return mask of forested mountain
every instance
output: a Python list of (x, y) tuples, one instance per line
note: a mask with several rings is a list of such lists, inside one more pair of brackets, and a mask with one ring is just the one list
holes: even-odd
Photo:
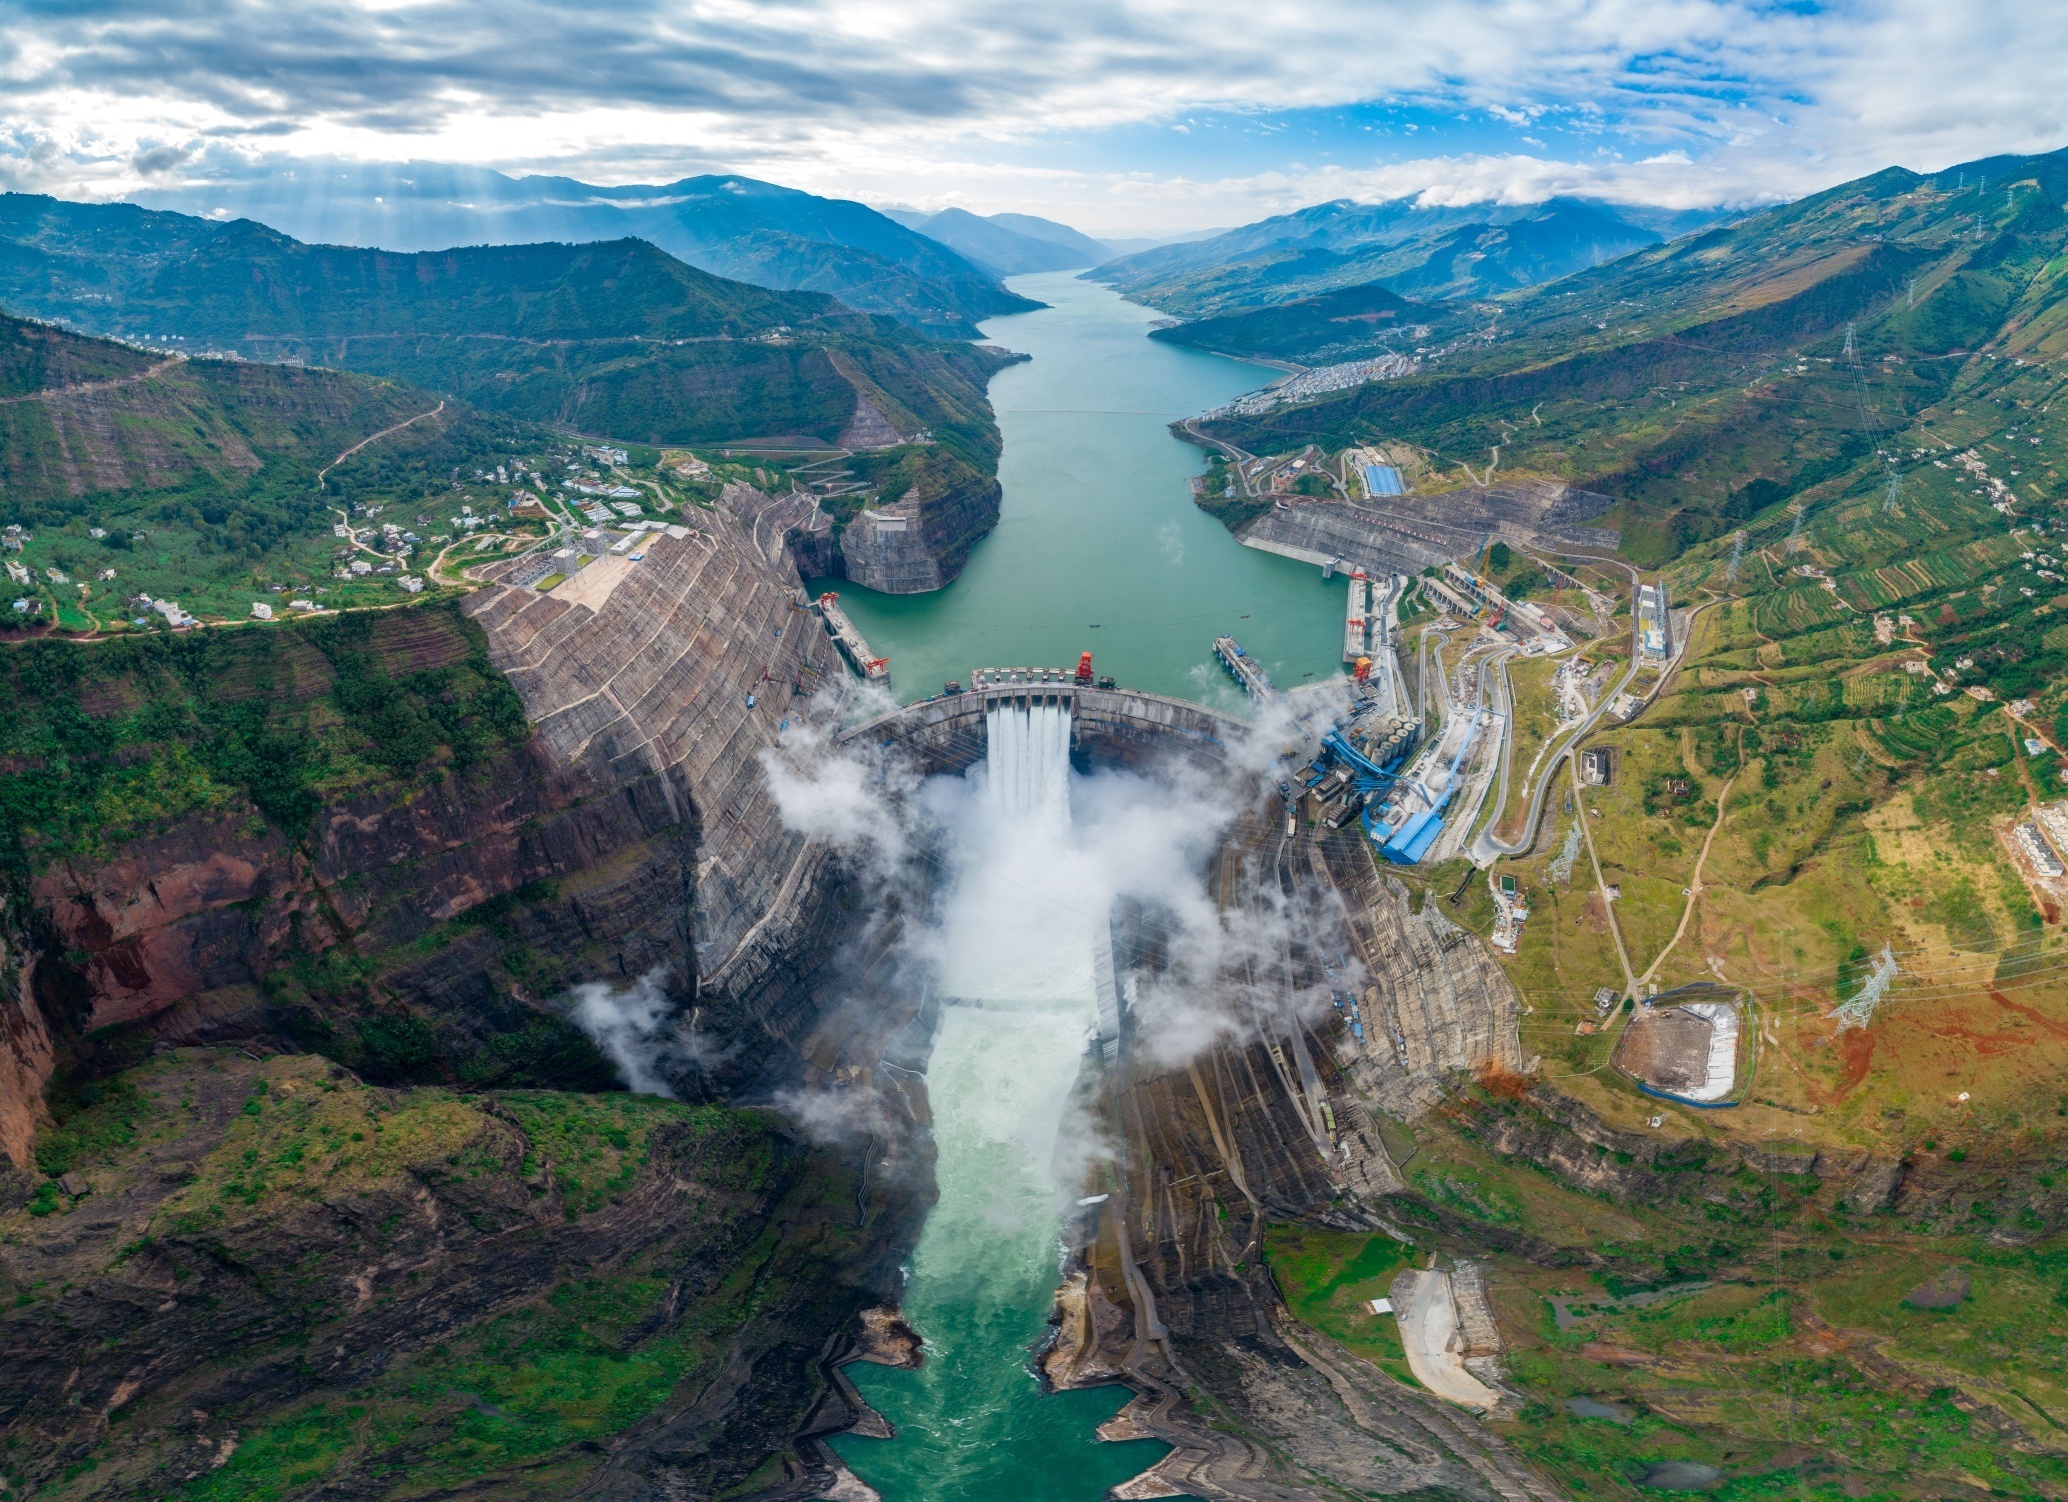
[(1296, 300), (1336, 288), (1375, 281), (1402, 295), (1435, 298), (1489, 295), (1547, 281), (1660, 241), (1662, 235), (1602, 205), (1557, 198), (1539, 205), (1418, 208), (1409, 199), (1369, 205), (1338, 199), (1201, 240), (1160, 246), (1100, 265), (1093, 275), (1139, 301), (1179, 315), (1199, 316)]
[(998, 358), (968, 345), (930, 340), (887, 317), (856, 313), (823, 293), (771, 291), (704, 273), (637, 239), (584, 245), (479, 246), (418, 254), (307, 244), (248, 220), (225, 224), (126, 205), (84, 205), (28, 195), (0, 195), (0, 304), (92, 331), (194, 350), (235, 350), (248, 357), (322, 364), (396, 377), (498, 411), (625, 440), (681, 443), (790, 433), (837, 439), (866, 397), (901, 434), (929, 430), (987, 472), (997, 445), (982, 387)]
[(411, 251), (448, 246), (642, 238), (697, 268), (760, 287), (829, 293), (855, 309), (889, 315), (945, 338), (973, 338), (978, 319), (1033, 307), (946, 246), (856, 202), (819, 196), (736, 175), (694, 177), (663, 185), (605, 187), (557, 177), (512, 178), (486, 169), (411, 163), (324, 170), (319, 181), (290, 172), (139, 195), (144, 204), (222, 219), (246, 216), (303, 239)]
[(945, 245), (996, 276), (1088, 267), (1111, 258), (1105, 245), (1062, 224), (1033, 216), (1012, 214), (979, 216), (957, 207), (930, 214), (913, 211), (886, 211), (898, 222)]
[(1455, 305), (1410, 301), (1375, 283), (1366, 283), (1279, 305), (1228, 312), (1156, 330), (1150, 336), (1162, 341), (1229, 355), (1319, 364), (1385, 351), (1399, 352), (1420, 340), (1441, 336), (1469, 315)]
[[(1414, 443), (1448, 465), (1498, 463), (1501, 473), (1543, 474), (1616, 497), (1626, 547), (1657, 560), (1794, 498), (1810, 504), (1907, 475), (1918, 462), (1919, 426), (1970, 427), (1969, 403), (2020, 413), (2033, 399), (1989, 395), (1999, 383), (2068, 347), (2061, 250), (2068, 242), (2068, 153), (1983, 160), (1928, 176), (1897, 168), (1499, 300), (1472, 334), (1433, 351), (1417, 373), (1215, 428), (1253, 450), (1377, 439)], [(2053, 469), (2019, 483), (2052, 495)], [(1927, 489), (1942, 477), (1926, 467), (1913, 483)]]

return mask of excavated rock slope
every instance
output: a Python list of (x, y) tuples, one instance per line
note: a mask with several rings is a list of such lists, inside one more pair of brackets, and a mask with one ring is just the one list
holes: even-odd
[(1066, 1290), (1060, 1344), (1046, 1369), (1061, 1386), (1118, 1377), (1144, 1396), (1126, 1411), (1128, 1433), (1162, 1438), (1176, 1450), (1120, 1494), (1285, 1500), (1330, 1492), (1547, 1500), (1558, 1495), (1482, 1426), (1290, 1320), (1261, 1256), (1265, 1221), (1303, 1221), (1375, 1229), (1444, 1219), (1404, 1183), (1377, 1128), (1376, 1112), (1410, 1118), (1427, 1114), (1459, 1076), (1489, 1066), (1516, 1069), (1518, 997), (1483, 945), (1375, 871), (1367, 841), (1279, 842), (1268, 825), (1250, 823), (1230, 837), (1219, 857), (1223, 906), (1313, 896), (1311, 927), (1294, 929), (1286, 961), (1292, 973), (1354, 955), (1364, 973), (1365, 1044), (1360, 1048), (1340, 1015), (1254, 1010), (1247, 1034), (1172, 1072), (1122, 1059), (1102, 1085), (1108, 1133), (1120, 1150), (1122, 1188), (1102, 1204), (1079, 1246), (1080, 1275)]
[[(119, 740), (157, 700), (205, 707), (201, 692), (251, 704), (275, 736), (320, 739), (355, 725), (348, 688), (445, 681), (457, 672), (492, 689), (506, 675), (533, 730), (486, 740), (465, 764), (437, 756), (407, 775), (382, 775), (377, 743), (304, 790), (313, 816), (290, 828), (256, 804), (263, 783), (217, 787), (171, 818), (149, 813), (37, 849), (7, 919), (0, 1148), (22, 1165), (49, 1074), (101, 1029), (182, 1042), (261, 1036), (318, 1047), (389, 1077), (454, 1069), (484, 1081), (508, 1075), (513, 1055), (492, 1042), (528, 1030), (551, 1059), (523, 1059), (514, 1079), (603, 1086), (611, 1075), (546, 1002), (574, 982), (657, 976), (673, 996), (705, 998), (713, 1025), (758, 1030), (768, 1014), (808, 1008), (808, 969), (822, 962), (824, 934), (795, 927), (801, 912), (837, 922), (841, 906), (823, 862), (780, 825), (757, 758), (838, 664), (812, 617), (797, 609), (788, 557), (767, 560), (728, 516), (682, 539), (660, 535), (596, 608), (499, 584), (466, 599), (356, 618), (343, 646), (314, 627), (248, 628), (122, 655), (110, 647), (59, 647), (71, 686), (33, 702), (34, 713), (85, 717)], [(370, 1016), (402, 1012), (434, 1032), (413, 1064), (351, 1053)], [(109, 754), (130, 772), (174, 777), (189, 754), (144, 730)], [(172, 654), (191, 645), (209, 660), (186, 679)], [(201, 752), (221, 739), (205, 722), (187, 728)], [(380, 675), (343, 684), (346, 670)]]

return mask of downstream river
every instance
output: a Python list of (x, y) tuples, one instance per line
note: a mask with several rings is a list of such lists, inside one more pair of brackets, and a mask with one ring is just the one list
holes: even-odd
[[(1045, 1395), (1027, 1370), (1030, 1349), (1043, 1334), (1060, 1268), (1059, 1219), (1083, 1178), (1066, 1167), (1085, 1136), (1064, 1119), (1092, 1023), (1091, 931), (1109, 898), (1093, 853), (1105, 808), (1067, 764), (1067, 720), (1023, 712), (991, 717), (987, 763), (943, 796), (955, 834), (954, 880), (935, 940), (945, 1006), (928, 1069), (940, 1196), (913, 1257), (904, 1312), (927, 1340), (928, 1362), (918, 1373), (851, 1365), (855, 1385), (898, 1431), (890, 1441), (841, 1436), (834, 1448), (888, 1502), (1092, 1502), (1166, 1453), (1160, 1442), (1100, 1443), (1093, 1431), (1131, 1396), (1124, 1388)], [(1244, 548), (1190, 501), (1187, 481), (1205, 462), (1165, 426), (1263, 383), (1267, 370), (1150, 341), (1153, 313), (1066, 272), (1013, 279), (1012, 288), (1052, 306), (984, 324), (986, 338), (1034, 357), (997, 374), (989, 390), (1004, 437), (1002, 520), (955, 584), (932, 596), (891, 597), (836, 583), (844, 607), (891, 666), (900, 699), (921, 698), (978, 666), (1072, 666), (1083, 649), (1124, 686), (1226, 704), (1239, 698), (1210, 655), (1213, 637), (1232, 631), (1284, 687), (1340, 673), (1342, 585), (1322, 583), (1318, 568)]]
[(1211, 659), (1212, 638), (1232, 632), (1284, 688), (1340, 672), (1342, 585), (1322, 583), (1318, 568), (1239, 546), (1219, 523), (1191, 503), (1187, 480), (1205, 467), (1201, 451), (1171, 436), (1166, 425), (1266, 383), (1274, 371), (1153, 341), (1146, 336), (1158, 314), (1063, 271), (1013, 278), (1011, 289), (1052, 306), (983, 323), (986, 340), (1034, 357), (994, 376), (989, 391), (1003, 437), (1001, 520), (954, 584), (932, 595), (888, 596), (841, 581), (812, 583), (814, 593), (830, 587), (875, 649), (891, 659), (893, 687), (901, 701), (922, 698), (984, 666), (1074, 667), (1080, 651), (1093, 650), (1097, 671), (1131, 688), (1226, 704), (1232, 691)]

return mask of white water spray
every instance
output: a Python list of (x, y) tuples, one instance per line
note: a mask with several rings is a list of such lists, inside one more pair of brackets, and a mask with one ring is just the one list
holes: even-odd
[(1007, 1481), (1029, 1456), (1088, 1444), (1024, 1371), (1027, 1346), (1038, 1335), (1057, 1273), (1059, 1215), (1076, 1179), (1057, 1159), (1069, 1104), (1096, 1017), (1091, 938), (1112, 904), (1109, 886), (1074, 842), (1070, 815), (1069, 712), (1058, 705), (990, 710), (983, 771), (931, 789), (954, 831), (952, 883), (930, 941), (942, 1012), (927, 1071), (940, 1196), (913, 1256), (906, 1312), (928, 1341), (927, 1367), (879, 1396), (901, 1433), (902, 1457), (866, 1448), (847, 1451), (858, 1470), (899, 1500), (1010, 1494)]

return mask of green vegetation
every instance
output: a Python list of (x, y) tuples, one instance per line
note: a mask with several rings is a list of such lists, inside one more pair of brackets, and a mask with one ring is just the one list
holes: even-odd
[[(1689, 1130), (1725, 1131), (1713, 1121), (1689, 1121), (1652, 1161), (1566, 1138), (1612, 1171), (1648, 1174), (1648, 1187), (1576, 1192), (1565, 1175), (1488, 1146), (1503, 1116), (1556, 1130), (1534, 1107), (1470, 1090), (1455, 1110), (1411, 1128), (1420, 1197), (1446, 1180), (1492, 1187), (1441, 1199), (1442, 1226), (1409, 1196), (1391, 1199), (1387, 1213), (1430, 1224), (1430, 1246), (1467, 1247), (1484, 1262), (1507, 1349), (1501, 1363), (1526, 1406), (1495, 1426), (1524, 1457), (1574, 1494), (1646, 1495), (1648, 1468), (1670, 1462), (1713, 1468), (1718, 1496), (1939, 1498), (1964, 1485), (2024, 1496), (2054, 1495), (2068, 1480), (2057, 1416), (2068, 1411), (2068, 1314), (2059, 1298), (2068, 1256), (2058, 1238), (2007, 1246), (1978, 1231), (1956, 1232), (1850, 1211), (1830, 1184), (1780, 1166), (1754, 1173)], [(1266, 1252), (1294, 1315), (1393, 1372), (1398, 1348), (1360, 1308), (1408, 1258), (1390, 1239), (1296, 1227), (1271, 1227)], [(2031, 1163), (1997, 1149), (1966, 1183), (2011, 1197), (2041, 1193)], [(1950, 1283), (1967, 1293), (1931, 1308), (1912, 1307), (1913, 1294)], [(1519, 1230), (1536, 1239), (1532, 1258), (1488, 1249)], [(1602, 1258), (1591, 1272), (1558, 1261)]]
[(1151, 337), (1170, 343), (1242, 357), (1290, 360), (1314, 366), (1390, 352), (1406, 353), (1437, 329), (1451, 329), (1464, 317), (1455, 305), (1410, 302), (1376, 283), (1367, 283), (1272, 307), (1224, 313), (1153, 331)]
[[(1250, 340), (1259, 353), (1297, 349), (1302, 332), (1329, 338), (1313, 305), (1337, 288), (1345, 300), (1338, 318), (1356, 318), (1360, 303), (1379, 303), (1395, 294), (1434, 300), (1480, 298), (1560, 277), (1610, 256), (1656, 243), (1660, 236), (1599, 205), (1556, 198), (1540, 205), (1419, 210), (1404, 199), (1375, 205), (1335, 200), (1203, 240), (1162, 246), (1105, 264), (1099, 274), (1135, 300), (1190, 317), (1226, 316), (1225, 327)], [(1257, 311), (1289, 303), (1294, 309), (1283, 323)], [(1201, 346), (1242, 352), (1216, 342)]]
[[(891, 318), (853, 312), (821, 292), (776, 292), (698, 271), (639, 239), (580, 245), (483, 246), (415, 255), (302, 243), (245, 220), (225, 227), (179, 215), (124, 216), (116, 209), (0, 195), (0, 233), (21, 252), (0, 271), (0, 299), (19, 310), (125, 338), (145, 328), (154, 340), (195, 352), (231, 350), (270, 361), (334, 365), (395, 382), (398, 403), (430, 390), (506, 419), (571, 426), (621, 442), (656, 445), (806, 437), (833, 446), (865, 402), (910, 443), (867, 456), (871, 467), (903, 467), (936, 492), (991, 484), (999, 448), (984, 385), (1009, 356), (973, 345), (929, 339)], [(161, 423), (182, 446), (207, 450), (198, 472), (312, 504), (310, 473), (347, 445), (340, 442), (295, 474), (274, 454), (244, 454), (180, 411)], [(206, 364), (214, 381), (373, 389), (277, 365), (193, 361), (133, 394), (139, 401)], [(91, 485), (38, 457), (29, 510), (35, 516), (39, 491), (70, 498), (63, 515), (86, 515)], [(236, 546), (280, 540), (254, 519), (280, 510), (280, 499), (264, 507), (216, 506), (208, 528), (241, 528)], [(437, 466), (456, 477), (489, 451), (512, 452), (517, 430), (504, 422)], [(37, 405), (4, 409), (33, 431), (46, 413)], [(105, 357), (141, 366), (152, 357), (127, 350)], [(385, 444), (377, 469), (410, 446)], [(217, 428), (247, 420), (237, 402)], [(110, 233), (117, 218), (133, 232)]]
[[(28, 543), (3, 555), (29, 578), (10, 577), (0, 602), (26, 598), (38, 607), (29, 615), (0, 607), (0, 629), (55, 624), (75, 632), (163, 630), (166, 622), (135, 599), (170, 599), (201, 621), (248, 621), (257, 602), (284, 614), (295, 597), (332, 609), (400, 602), (393, 573), (337, 578), (337, 569), (356, 552), (332, 536), (333, 526), (393, 509), (400, 524), (445, 542), (457, 534), (461, 504), (501, 518), (503, 496), (469, 491), (467, 478), (524, 457), (535, 463), (558, 440), (526, 425), (464, 409), (397, 382), (284, 366), (195, 359), (163, 367), (140, 352), (0, 315), (0, 380), (45, 397), (0, 405), (0, 520), (25, 530)], [(124, 383), (89, 400), (67, 394), (68, 388), (106, 378)], [(371, 435), (408, 423), (340, 462), (339, 456)]]
[(1400, 1381), (1415, 1386), (1394, 1316), (1371, 1314), (1367, 1301), (1386, 1297), (1394, 1276), (1412, 1266), (1412, 1248), (1386, 1236), (1338, 1232), (1308, 1227), (1267, 1225), (1263, 1253), (1294, 1317), (1374, 1363)]
[(2013, 490), (2020, 503), (2055, 501), (2063, 492), (2048, 457), (2068, 438), (2045, 411), (2054, 382), (2039, 364), (2068, 338), (2059, 253), (2068, 236), (2068, 154), (1970, 164), (1964, 182), (1893, 170), (1500, 299), (1486, 327), (1433, 349), (1417, 374), (1213, 427), (1215, 434), (1257, 453), (1368, 442), (1414, 445), (1453, 475), (1499, 446), (1501, 474), (1552, 477), (1613, 496), (1626, 555), (1652, 566), (1744, 526), (1770, 537), (1792, 526), (1791, 502), (1812, 510), (1881, 500), (1891, 471), (1902, 474), (1902, 505), (1928, 521), (1945, 496), (1970, 496), (1979, 487), (1953, 459), (1966, 444), (1989, 440), (2005, 458), (2030, 457)]
[(304, 840), (320, 804), (370, 784), (405, 790), (468, 771), (529, 739), (529, 729), (513, 689), (487, 662), (485, 638), (450, 602), (375, 615), (363, 613), (244, 630), (137, 637), (87, 646), (49, 640), (23, 644), (0, 660), (0, 752), (12, 774), (0, 780), (0, 856), (23, 878), (56, 860), (100, 856), (180, 815), (211, 809), (231, 817), (251, 808), (290, 841)]
[[(229, 1051), (180, 1050), (139, 1065), (36, 1145), (44, 1162), (88, 1173), (103, 1200), (155, 1199), (142, 1234), (112, 1253), (111, 1269), (135, 1257), (198, 1301), (261, 1266), (272, 1328), (293, 1350), (316, 1328), (345, 1341), (363, 1309), (393, 1353), (347, 1382), (265, 1386), (219, 1417), (237, 1436), (208, 1464), (189, 1464), (196, 1423), (179, 1391), (139, 1399), (91, 1452), (48, 1479), (37, 1495), (84, 1498), (112, 1485), (155, 1496), (283, 1501), (331, 1484), (382, 1498), (471, 1486), (514, 1497), (563, 1497), (594, 1467), (597, 1449), (671, 1406), (684, 1430), (706, 1435), (692, 1466), (707, 1494), (726, 1491), (788, 1442), (812, 1393), (791, 1377), (788, 1340), (816, 1344), (863, 1296), (843, 1276), (866, 1239), (855, 1209), (869, 1200), (838, 1165), (786, 1139), (769, 1114), (641, 1097), (523, 1091), (470, 1099), (442, 1089), (379, 1090), (306, 1055), (252, 1061)], [(718, 1417), (693, 1411), (714, 1376), (741, 1355), (757, 1364), (753, 1401)], [(35, 1320), (56, 1289), (8, 1283), (13, 1318)], [(68, 1203), (55, 1184), (6, 1229), (14, 1238)], [(418, 1238), (426, 1203), (460, 1223), (429, 1243)], [(354, 1293), (369, 1254), (378, 1267), (385, 1251), (399, 1251), (373, 1291)], [(377, 1311), (422, 1299), (428, 1316), (390, 1328)], [(47, 1460), (10, 1447), (0, 1457), (10, 1475)], [(249, 1360), (248, 1333), (226, 1335), (220, 1359)], [(186, 1153), (185, 1179), (168, 1189), (161, 1155)], [(675, 1186), (655, 1193), (657, 1170)]]

